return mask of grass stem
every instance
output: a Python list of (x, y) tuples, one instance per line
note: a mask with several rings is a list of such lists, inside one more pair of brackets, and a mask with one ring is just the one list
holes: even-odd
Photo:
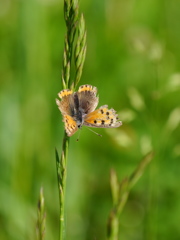
[[(86, 36), (85, 23), (83, 15), (79, 18), (79, 9), (78, 0), (64, 0), (64, 17), (66, 25), (66, 34), (64, 44), (64, 48), (62, 70), (62, 83), (63, 89), (75, 89), (80, 80), (81, 76), (86, 53)], [(59, 202), (60, 213), (59, 214), (59, 240), (65, 240), (65, 197), (66, 187), (67, 169), (67, 165), (69, 142), (69, 138), (65, 131), (62, 146), (62, 152), (60, 158), (57, 150), (55, 150), (57, 175), (58, 182)], [(72, 74), (71, 69), (73, 60), (75, 67), (75, 75), (72, 79), (71, 74)], [(77, 33), (77, 40), (76, 37), (76, 31)], [(72, 56), (76, 56), (73, 58)], [(74, 81), (71, 80), (74, 79)]]
[(134, 185), (139, 179), (144, 172), (145, 169), (152, 159), (155, 153), (151, 152), (150, 152), (143, 158), (135, 170), (130, 176), (128, 179), (128, 177), (124, 179), (120, 182), (118, 180), (117, 174), (115, 170), (111, 170), (110, 179), (111, 190), (112, 192), (113, 207), (109, 215), (108, 223), (107, 228), (107, 240), (118, 240), (119, 238), (119, 217), (126, 203), (131, 189)]

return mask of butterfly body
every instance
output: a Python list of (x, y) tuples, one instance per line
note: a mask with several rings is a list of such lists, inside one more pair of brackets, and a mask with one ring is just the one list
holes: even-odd
[(101, 106), (99, 109), (95, 110), (98, 104), (99, 98), (96, 96), (97, 92), (97, 88), (90, 85), (83, 85), (79, 87), (78, 91), (73, 93), (72, 90), (66, 89), (61, 91), (58, 95), (61, 100), (56, 99), (57, 105), (63, 116), (63, 120), (65, 124), (65, 129), (68, 136), (71, 136), (79, 129), (84, 125), (91, 127), (102, 128), (113, 128), (121, 126), (122, 122), (118, 120), (117, 114), (114, 109), (108, 109), (108, 105)]

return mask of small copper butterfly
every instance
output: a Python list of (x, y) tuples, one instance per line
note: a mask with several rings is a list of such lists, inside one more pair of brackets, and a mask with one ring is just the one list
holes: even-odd
[(107, 105), (104, 105), (99, 108), (95, 110), (98, 104), (99, 100), (97, 93), (97, 88), (87, 84), (79, 87), (78, 92), (73, 92), (72, 90), (66, 89), (59, 92), (58, 95), (61, 100), (56, 99), (56, 103), (59, 109), (63, 116), (63, 121), (65, 124), (65, 128), (66, 132), (69, 137), (73, 135), (77, 130), (82, 128), (83, 125), (91, 127), (100, 128), (115, 128), (121, 126), (122, 122), (118, 120), (118, 116), (113, 108), (109, 109)]

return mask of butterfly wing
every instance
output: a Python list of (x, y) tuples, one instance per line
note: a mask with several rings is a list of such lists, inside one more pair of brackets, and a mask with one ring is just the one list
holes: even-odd
[(98, 104), (99, 98), (96, 96), (97, 92), (97, 88), (87, 84), (79, 87), (77, 94), (79, 103), (79, 108), (82, 112), (83, 114), (87, 114), (93, 111), (94, 111)]
[(91, 127), (100, 128), (114, 128), (118, 127), (122, 125), (122, 122), (120, 121), (118, 121), (118, 115), (117, 115), (115, 110), (113, 109), (108, 109), (108, 107), (109, 106), (105, 105), (103, 106), (102, 106), (98, 109), (86, 115), (84, 121), (84, 125)]
[(56, 104), (57, 104), (60, 111), (61, 111), (62, 115), (68, 115), (72, 116), (74, 113), (74, 101), (73, 94), (72, 90), (67, 89), (60, 91), (58, 94), (58, 95), (61, 100), (61, 101), (57, 99), (56, 100)]
[(76, 121), (70, 116), (68, 115), (64, 115), (63, 117), (63, 121), (65, 124), (65, 128), (66, 132), (69, 137), (73, 135), (78, 129)]
[(75, 106), (74, 100), (74, 96), (72, 90), (66, 89), (58, 93), (58, 95), (61, 100), (56, 99), (56, 103), (63, 116), (63, 121), (65, 125), (65, 129), (68, 136), (72, 136), (78, 129), (76, 121), (70, 116), (74, 116)]

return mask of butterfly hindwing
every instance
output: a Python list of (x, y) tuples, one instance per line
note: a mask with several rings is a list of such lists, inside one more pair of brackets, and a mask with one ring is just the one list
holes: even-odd
[(122, 125), (122, 122), (120, 121), (118, 121), (118, 116), (115, 111), (114, 109), (108, 109), (108, 107), (109, 106), (105, 105), (103, 106), (102, 106), (98, 109), (86, 115), (85, 119), (84, 120), (84, 125), (92, 127), (101, 128), (114, 128), (118, 127)]
[(68, 115), (64, 115), (63, 117), (63, 121), (65, 124), (65, 128), (66, 132), (69, 137), (73, 135), (78, 129), (76, 121), (70, 116)]

